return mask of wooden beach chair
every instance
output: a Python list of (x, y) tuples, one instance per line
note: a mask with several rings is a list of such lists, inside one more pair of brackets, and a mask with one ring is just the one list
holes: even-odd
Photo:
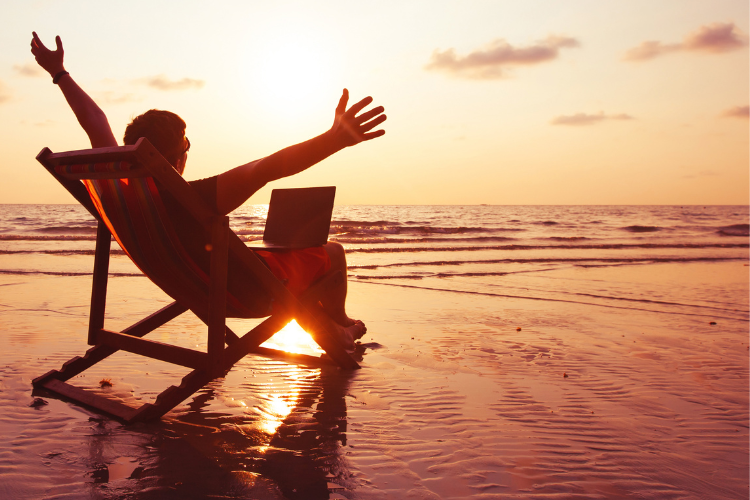
[[(36, 158), (98, 221), (88, 335), (88, 344), (92, 346), (82, 357), (75, 357), (65, 363), (60, 370), (53, 370), (33, 381), (34, 386), (52, 391), (66, 398), (128, 422), (141, 421), (160, 417), (214, 379), (223, 375), (238, 361), (250, 353), (284, 357), (303, 364), (318, 365), (332, 362), (345, 369), (360, 368), (357, 363), (325, 328), (318, 300), (325, 291), (345, 279), (340, 271), (324, 276), (299, 298), (292, 295), (255, 254), (229, 228), (228, 217), (216, 214), (146, 139), (140, 139), (135, 145), (57, 153), (44, 148)], [(154, 401), (135, 408), (66, 382), (119, 350), (127, 351), (193, 369), (177, 385), (168, 387)], [(175, 301), (120, 332), (104, 329), (110, 246), (113, 236), (141, 271)], [(167, 191), (211, 234), (210, 268), (207, 272), (190, 258), (177, 238), (162, 201), (162, 191)], [(206, 352), (144, 339), (145, 335), (187, 311), (191, 311), (207, 325), (208, 340)], [(329, 358), (287, 354), (259, 346), (294, 318), (300, 319), (313, 330), (309, 332)], [(248, 270), (255, 281), (247, 283), (264, 312), (259, 313), (257, 304), (242, 303), (227, 289), (227, 272), (229, 258)], [(241, 338), (226, 326), (226, 317), (264, 317), (274, 313)]]

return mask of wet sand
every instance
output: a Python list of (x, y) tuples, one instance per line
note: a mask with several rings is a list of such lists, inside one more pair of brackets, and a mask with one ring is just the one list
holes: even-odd
[[(0, 352), (0, 498), (333, 498), (368, 499), (499, 498), (590, 499), (631, 498), (727, 499), (748, 498), (748, 324), (746, 312), (709, 311), (701, 315), (649, 311), (647, 306), (610, 307), (590, 301), (560, 301), (443, 291), (442, 280), (387, 284), (352, 282), (350, 289), (350, 315), (364, 319), (369, 327), (361, 370), (315, 369), (247, 356), (223, 379), (215, 381), (158, 422), (126, 426), (45, 394), (31, 394), (31, 379), (84, 352), (90, 276), (4, 275), (0, 277)], [(72, 382), (135, 403), (151, 399), (169, 384), (177, 383), (186, 370), (119, 352)], [(169, 299), (142, 277), (111, 278), (107, 328), (119, 329), (166, 304)], [(205, 330), (189, 313), (149, 337), (204, 349)], [(742, 272), (746, 281), (747, 267), (737, 263), (684, 265), (681, 272), (703, 275)], [(609, 278), (598, 269), (580, 269), (589, 282)], [(246, 331), (252, 323), (234, 321), (234, 331)], [(98, 388), (102, 378), (112, 379), (112, 388)], [(29, 406), (37, 396), (49, 404)]]

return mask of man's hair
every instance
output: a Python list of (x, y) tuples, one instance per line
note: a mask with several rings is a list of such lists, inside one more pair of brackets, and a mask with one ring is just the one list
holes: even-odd
[(140, 137), (146, 137), (151, 143), (174, 167), (184, 152), (184, 135), (186, 124), (178, 115), (168, 111), (152, 109), (134, 118), (126, 128), (123, 141), (125, 145), (134, 145)]

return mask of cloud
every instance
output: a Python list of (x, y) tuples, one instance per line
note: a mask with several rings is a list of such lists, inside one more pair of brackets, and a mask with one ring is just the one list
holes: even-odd
[(0, 104), (10, 101), (11, 97), (11, 92), (9, 88), (4, 83), (1, 79), (0, 81)]
[(626, 121), (635, 119), (631, 116), (626, 114), (613, 114), (609, 115), (602, 112), (596, 114), (577, 113), (572, 115), (562, 115), (554, 118), (550, 123), (554, 125), (583, 126), (592, 125), (606, 121)]
[(746, 105), (744, 106), (736, 106), (726, 110), (720, 115), (724, 117), (746, 119), (750, 119), (750, 106)]
[(179, 80), (171, 80), (164, 75), (158, 75), (141, 79), (135, 81), (134, 83), (143, 84), (156, 89), (166, 91), (193, 89), (200, 89), (205, 85), (205, 81), (186, 77)]
[(507, 67), (538, 64), (556, 59), (561, 48), (578, 47), (579, 43), (576, 39), (568, 37), (551, 36), (530, 46), (520, 47), (514, 47), (503, 39), (497, 39), (480, 49), (474, 51), (465, 56), (458, 56), (452, 47), (442, 52), (437, 49), (433, 52), (429, 62), (425, 67), (426, 70), (444, 72), (457, 77), (473, 79), (497, 79), (506, 76)]
[(641, 61), (653, 59), (665, 54), (682, 51), (717, 53), (722, 53), (740, 49), (748, 45), (748, 37), (744, 34), (732, 23), (714, 23), (700, 27), (697, 31), (686, 36), (681, 43), (663, 43), (659, 41), (646, 41), (635, 47), (628, 50), (624, 55), (624, 59), (630, 61)]
[(23, 76), (30, 77), (42, 77), (46, 75), (46, 72), (41, 69), (38, 65), (34, 63), (29, 62), (21, 65), (17, 64), (13, 65), (13, 69), (19, 74)]

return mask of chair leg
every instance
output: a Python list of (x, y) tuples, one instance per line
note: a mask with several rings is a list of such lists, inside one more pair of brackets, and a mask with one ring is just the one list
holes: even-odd
[(111, 241), (111, 233), (103, 221), (99, 220), (97, 228), (97, 234), (93, 274), (92, 293), (88, 337), (88, 345), (97, 345), (96, 333), (104, 327), (104, 323), (108, 278), (108, 271)]
[(271, 337), (288, 323), (292, 318), (288, 316), (280, 315), (272, 315), (225, 349), (221, 365), (224, 371), (228, 371), (235, 364), (245, 356)]
[(221, 360), (226, 338), (226, 301), (227, 281), (229, 218), (224, 216), (215, 219), (212, 225), (210, 272), (208, 319), (208, 345), (209, 371), (219, 376)]

